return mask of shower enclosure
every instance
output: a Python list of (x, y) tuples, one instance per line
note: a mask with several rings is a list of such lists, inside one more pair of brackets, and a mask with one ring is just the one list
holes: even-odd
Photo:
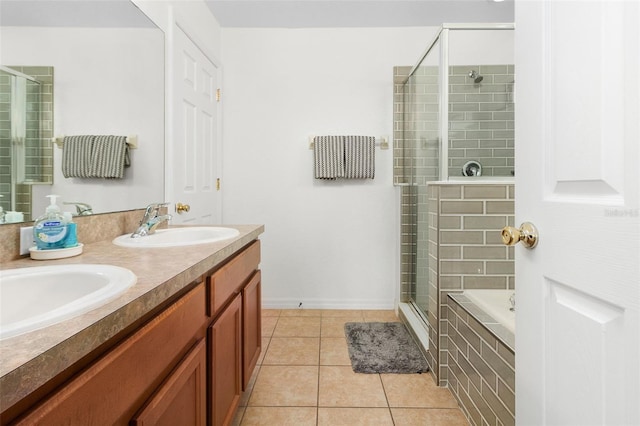
[(436, 206), (429, 201), (428, 182), (447, 181), (510, 181), (514, 173), (514, 105), (513, 24), (444, 24), (414, 67), (397, 67), (395, 71), (395, 119), (394, 184), (402, 187), (402, 249), (401, 312), (425, 348), (429, 347), (429, 323), (437, 324), (440, 319), (438, 293), (436, 289), (435, 254), (443, 248), (434, 246), (429, 236), (436, 231), (434, 220)]
[[(52, 94), (51, 90), (52, 72), (49, 67), (12, 67), (0, 66), (0, 196), (0, 202), (3, 212), (13, 211), (20, 212), (26, 220), (30, 220), (31, 185), (38, 183), (51, 183), (53, 174), (51, 141), (46, 138), (52, 134)], [(44, 74), (44, 83), (37, 73)]]

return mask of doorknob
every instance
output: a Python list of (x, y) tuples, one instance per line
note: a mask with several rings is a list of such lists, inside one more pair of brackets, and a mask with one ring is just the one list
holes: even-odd
[(519, 229), (509, 226), (503, 228), (501, 233), (503, 244), (510, 246), (514, 245), (521, 241), (525, 247), (530, 249), (536, 247), (538, 240), (538, 232), (535, 226), (529, 222), (523, 222)]
[(189, 212), (190, 211), (190, 207), (188, 204), (176, 203), (175, 207), (175, 211), (179, 214), (181, 214), (185, 212)]

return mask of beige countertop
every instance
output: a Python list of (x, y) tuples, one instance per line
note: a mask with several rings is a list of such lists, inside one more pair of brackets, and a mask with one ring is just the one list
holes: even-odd
[(115, 300), (82, 315), (45, 328), (0, 341), (0, 411), (11, 406), (123, 330), (143, 317), (197, 279), (259, 236), (265, 230), (263, 225), (224, 225), (241, 231), (237, 237), (220, 242), (173, 248), (130, 248), (113, 245), (110, 239), (85, 245), (82, 255), (65, 259), (46, 261), (37, 261), (26, 258), (1, 264), (0, 270), (59, 264), (109, 264), (130, 269), (137, 277), (137, 283)]

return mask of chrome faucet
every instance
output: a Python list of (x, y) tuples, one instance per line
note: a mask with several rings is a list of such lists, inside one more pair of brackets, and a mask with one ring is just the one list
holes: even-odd
[(93, 214), (92, 208), (90, 204), (79, 202), (63, 202), (64, 205), (74, 205), (76, 208), (76, 215), (78, 216), (89, 215)]
[(159, 215), (159, 211), (162, 207), (166, 207), (170, 203), (153, 203), (148, 205), (136, 231), (131, 234), (131, 238), (138, 238), (155, 233), (157, 227), (162, 223), (172, 218), (171, 214)]

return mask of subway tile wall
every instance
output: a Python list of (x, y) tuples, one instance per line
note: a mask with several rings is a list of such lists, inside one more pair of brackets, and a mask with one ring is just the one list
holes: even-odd
[[(448, 120), (449, 154), (449, 176), (462, 176), (462, 167), (468, 160), (477, 160), (482, 166), (482, 176), (512, 176), (514, 169), (514, 105), (513, 101), (514, 77), (514, 65), (466, 65), (449, 67), (449, 115)], [(468, 73), (475, 69), (483, 78), (480, 83), (474, 83)]]
[(515, 424), (515, 352), (491, 333), (472, 315), (454, 297), (449, 296), (445, 305), (447, 322), (448, 387), (460, 404), (471, 424), (479, 426), (486, 425), (510, 426)]
[[(417, 253), (420, 247), (426, 247), (428, 241), (425, 210), (423, 206), (428, 197), (422, 185), (439, 179), (439, 145), (438, 68), (434, 66), (420, 67), (406, 85), (404, 83), (412, 67), (408, 66), (394, 67), (394, 184), (402, 186), (401, 301), (408, 301), (415, 287), (429, 275), (428, 261), (424, 253)], [(514, 65), (455, 66), (449, 67), (450, 90), (449, 103), (449, 176), (461, 176), (462, 164), (471, 159), (477, 160), (483, 165), (483, 176), (510, 176), (513, 170), (514, 158), (514, 118), (513, 103)], [(468, 74), (471, 69), (477, 70), (484, 77), (480, 84), (473, 83)], [(411, 184), (418, 185), (417, 189), (407, 188)]]
[[(53, 145), (51, 141), (53, 134), (53, 68), (44, 66), (10, 66), (12, 69), (34, 77), (42, 83), (39, 88), (33, 84), (27, 84), (27, 91), (25, 123), (26, 131), (24, 143), (25, 170), (24, 177), (25, 181), (41, 183), (53, 183)], [(27, 183), (16, 184), (15, 188), (11, 188), (11, 153), (12, 149), (11, 140), (11, 90), (10, 77), (3, 74), (0, 78), (0, 169), (1, 178), (0, 192), (4, 197), (0, 198), (5, 211), (10, 209), (11, 191), (15, 189), (16, 211), (24, 212), (25, 220), (31, 220), (31, 185)]]
[(434, 329), (437, 335), (430, 344), (429, 352), (433, 352), (431, 356), (438, 361), (434, 372), (440, 385), (446, 387), (448, 379), (448, 358), (447, 293), (452, 292), (459, 292), (465, 289), (515, 289), (514, 248), (502, 245), (500, 230), (507, 225), (513, 226), (514, 218), (514, 186), (510, 184), (483, 184), (479, 183), (459, 184), (429, 184), (429, 202), (436, 206), (430, 211), (430, 225), (434, 231), (429, 233), (430, 256), (434, 259), (429, 290), (434, 299), (437, 314), (428, 316), (430, 327)]
[[(513, 249), (502, 245), (499, 232), (504, 226), (513, 224), (514, 185), (458, 184), (434, 184), (439, 178), (439, 136), (437, 67), (421, 67), (405, 86), (410, 67), (394, 67), (394, 184), (402, 186), (401, 301), (407, 302), (415, 294), (420, 306), (427, 306), (427, 320), (429, 324), (429, 347), (427, 358), (436, 382), (442, 386), (448, 386), (448, 333), (446, 301), (448, 292), (474, 288), (514, 288)], [(449, 176), (460, 176), (463, 163), (472, 159), (482, 163), (484, 176), (510, 176), (513, 169), (513, 95), (514, 65), (455, 66), (449, 69), (450, 87), (448, 127), (449, 145)], [(483, 77), (482, 84), (476, 84), (467, 76), (471, 69), (477, 69)]]

